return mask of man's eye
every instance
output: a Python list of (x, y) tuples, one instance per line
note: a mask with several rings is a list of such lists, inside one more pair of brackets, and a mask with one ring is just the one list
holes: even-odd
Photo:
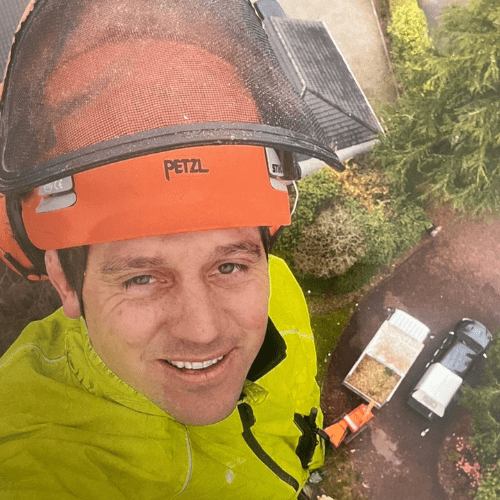
[(218, 269), (221, 274), (231, 274), (235, 272), (236, 271), (246, 271), (248, 267), (240, 264), (230, 263), (224, 263), (219, 266)]
[(124, 286), (126, 290), (127, 289), (134, 285), (146, 285), (151, 283), (155, 280), (153, 276), (149, 275), (141, 275), (132, 278), (124, 282)]

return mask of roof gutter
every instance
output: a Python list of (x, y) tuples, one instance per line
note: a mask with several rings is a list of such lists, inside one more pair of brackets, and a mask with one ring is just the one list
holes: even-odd
[[(374, 139), (369, 141), (336, 151), (337, 155), (341, 163), (358, 155), (368, 152), (376, 144), (380, 142), (378, 139)], [(311, 174), (318, 170), (326, 164), (322, 161), (314, 158), (310, 158), (298, 162), (301, 173), (301, 178)]]

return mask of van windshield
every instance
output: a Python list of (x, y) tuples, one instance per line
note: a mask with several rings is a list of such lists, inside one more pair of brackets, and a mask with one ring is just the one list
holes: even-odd
[(441, 364), (456, 374), (463, 377), (471, 366), (477, 355), (476, 350), (460, 342), (458, 342), (446, 353), (440, 361)]

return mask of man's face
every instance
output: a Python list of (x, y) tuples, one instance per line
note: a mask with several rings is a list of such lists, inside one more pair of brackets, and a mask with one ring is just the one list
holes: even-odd
[(90, 340), (97, 353), (115, 374), (179, 421), (192, 425), (206, 425), (225, 419), (235, 407), (248, 371), (262, 344), (267, 326), (269, 289), (268, 265), (259, 231), (256, 227), (161, 236), (92, 245), (89, 252), (83, 291), (83, 299)]

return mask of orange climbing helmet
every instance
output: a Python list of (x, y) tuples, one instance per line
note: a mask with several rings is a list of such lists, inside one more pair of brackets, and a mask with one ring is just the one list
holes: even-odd
[(12, 268), (34, 280), (44, 275), (43, 251), (154, 235), (242, 227), (267, 226), (275, 229), (291, 222), (286, 182), (300, 178), (294, 153), (315, 157), (338, 169), (343, 169), (311, 113), (282, 72), (251, 3), (246, 0), (83, 0), (38, 0), (31, 3), (16, 34), (6, 72), (0, 106), (0, 256)]

